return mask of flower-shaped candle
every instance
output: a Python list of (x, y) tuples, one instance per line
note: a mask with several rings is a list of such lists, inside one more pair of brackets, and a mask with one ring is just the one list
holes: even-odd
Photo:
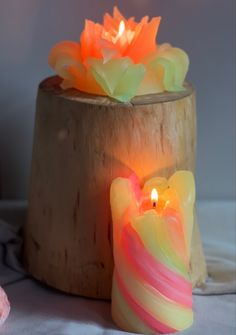
[(117, 178), (112, 182), (110, 195), (113, 223), (113, 247), (115, 267), (113, 276), (112, 299), (112, 315), (115, 322), (123, 329), (127, 331), (149, 334), (154, 333), (171, 333), (188, 328), (193, 323), (192, 300), (192, 287), (189, 275), (189, 267), (190, 249), (193, 221), (193, 210), (195, 199), (195, 187), (193, 175), (188, 171), (178, 171), (168, 180), (164, 178), (153, 178), (146, 183), (141, 191), (136, 177), (132, 175), (129, 179)]
[(103, 95), (112, 97), (122, 102), (130, 101), (136, 95), (141, 95), (155, 93), (159, 93), (165, 91), (178, 91), (183, 90), (183, 84), (188, 68), (189, 62), (187, 54), (181, 49), (172, 47), (168, 44), (156, 45), (156, 38), (161, 18), (157, 17), (150, 19), (146, 15), (138, 24), (133, 17), (126, 19), (115, 6), (112, 17), (107, 12), (104, 16), (103, 24), (94, 23), (93, 21), (87, 20), (79, 42), (71, 41), (63, 41), (55, 45), (51, 50), (49, 54), (49, 64), (63, 80), (61, 85), (63, 89), (71, 88), (75, 88), (81, 91), (93, 94)]

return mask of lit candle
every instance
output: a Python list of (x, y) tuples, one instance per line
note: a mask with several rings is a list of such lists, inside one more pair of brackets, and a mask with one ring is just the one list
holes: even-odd
[[(188, 171), (177, 171), (168, 181), (164, 178), (153, 178), (146, 183), (141, 191), (137, 180), (133, 175), (130, 179), (118, 178), (112, 182), (110, 195), (113, 223), (113, 238), (115, 267), (113, 276), (112, 299), (112, 316), (116, 324), (126, 331), (149, 334), (154, 333), (171, 333), (188, 328), (193, 323), (192, 300), (192, 289), (189, 272), (190, 245), (193, 223), (193, 210), (195, 198), (195, 188), (193, 174)], [(147, 192), (149, 192), (149, 203), (147, 199)]]
[(80, 41), (63, 41), (55, 45), (51, 50), (49, 54), (49, 64), (63, 80), (61, 85), (62, 89), (73, 88), (89, 93), (108, 96), (112, 97), (122, 102), (130, 101), (136, 95), (141, 95), (155, 93), (159, 93), (165, 91), (179, 91), (183, 90), (183, 84), (189, 65), (189, 60), (187, 54), (181, 49), (172, 47), (170, 44), (156, 45), (156, 39), (161, 19), (160, 17), (155, 17), (150, 20), (147, 16), (143, 17), (140, 22), (136, 22), (133, 17), (126, 19), (120, 12), (117, 7), (114, 7), (113, 16), (105, 13), (102, 25), (86, 19), (84, 29), (81, 35)]
[(0, 326), (4, 323), (8, 316), (10, 311), (10, 305), (6, 294), (2, 288), (0, 286)]

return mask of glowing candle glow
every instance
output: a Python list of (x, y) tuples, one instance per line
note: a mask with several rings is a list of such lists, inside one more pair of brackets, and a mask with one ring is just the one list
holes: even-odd
[(104, 16), (103, 24), (99, 24), (89, 20), (85, 20), (85, 26), (79, 41), (64, 41), (60, 42), (53, 47), (49, 54), (49, 64), (63, 80), (61, 86), (63, 89), (74, 88), (84, 92), (112, 97), (122, 102), (130, 101), (136, 95), (141, 95), (155, 93), (159, 93), (165, 91), (179, 91), (183, 90), (183, 85), (189, 64), (189, 60), (187, 55), (183, 50), (173, 47), (170, 44), (156, 45), (156, 37), (161, 19), (160, 17), (155, 17), (150, 20), (147, 16), (143, 17), (140, 22), (136, 22), (133, 17), (126, 19), (115, 6), (111, 17), (107, 12)]
[[(113, 277), (112, 300), (112, 316), (117, 325), (127, 331), (147, 334), (158, 333), (171, 333), (188, 328), (193, 323), (192, 300), (192, 288), (189, 273), (190, 245), (193, 223), (193, 209), (195, 198), (195, 187), (192, 173), (188, 171), (178, 171), (168, 180), (164, 178), (154, 178), (148, 181), (141, 190), (136, 176), (132, 176), (128, 179), (118, 178), (112, 182), (110, 195), (113, 223), (113, 246), (115, 267)], [(151, 187), (152, 191), (149, 194), (149, 206), (142, 206)], [(151, 199), (153, 209), (150, 205)]]

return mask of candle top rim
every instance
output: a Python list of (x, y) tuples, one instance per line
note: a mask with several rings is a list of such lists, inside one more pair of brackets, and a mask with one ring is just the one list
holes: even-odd
[(126, 103), (122, 103), (108, 96), (101, 96), (99, 95), (86, 93), (72, 88), (65, 90), (60, 87), (62, 80), (59, 76), (51, 76), (42, 80), (39, 85), (39, 90), (43, 92), (57, 95), (60, 98), (68, 99), (77, 102), (92, 104), (99, 106), (120, 106), (124, 107), (148, 105), (173, 101), (179, 100), (189, 96), (193, 94), (195, 90), (194, 86), (188, 81), (184, 81), (184, 90), (180, 92), (163, 92), (154, 94), (150, 94), (135, 96), (130, 102)]

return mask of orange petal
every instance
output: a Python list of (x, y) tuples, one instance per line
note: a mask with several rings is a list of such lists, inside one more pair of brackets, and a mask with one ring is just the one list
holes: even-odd
[(146, 55), (156, 50), (156, 37), (161, 19), (160, 17), (156, 17), (158, 18), (153, 18), (150, 22), (143, 26), (141, 30), (136, 39), (131, 43), (129, 48), (126, 54), (126, 56), (130, 57), (135, 63), (139, 63)]
[(117, 29), (117, 27), (114, 20), (113, 19), (110, 15), (111, 14), (106, 13), (104, 16), (103, 25), (104, 29), (108, 32), (112, 32), (110, 31)]
[(87, 20), (86, 20), (85, 24), (85, 28), (81, 35), (81, 41), (80, 39), (81, 45), (81, 53), (82, 59), (83, 61), (90, 57), (102, 58), (100, 43), (102, 36), (103, 29), (102, 25), (94, 23), (93, 21)]
[(149, 18), (150, 17), (146, 16), (144, 17), (143, 17), (141, 21), (139, 22), (141, 23), (136, 24), (135, 31), (135, 33), (136, 39), (145, 25), (146, 26), (148, 23)]
[(60, 77), (64, 79), (64, 82), (61, 84), (65, 87), (65, 86), (69, 87), (73, 87), (72, 83), (74, 79), (74, 77), (70, 70), (71, 67), (75, 67), (80, 68), (80, 71), (83, 71), (83, 65), (81, 64), (80, 47), (78, 43), (69, 41), (65, 41), (57, 44), (52, 48), (49, 54), (48, 60), (50, 65)]
[(93, 94), (102, 95), (106, 95), (106, 94), (102, 87), (98, 84), (93, 75), (91, 71), (91, 69), (88, 69), (86, 73), (85, 89), (85, 93), (86, 92)]
[(58, 59), (62, 54), (72, 58), (79, 61), (81, 60), (80, 49), (80, 47), (78, 43), (77, 42), (69, 41), (63, 41), (54, 45), (52, 49), (50, 50), (48, 58), (48, 62), (51, 67), (54, 68)]
[(73, 66), (68, 67), (68, 73), (71, 77), (68, 79), (64, 79), (64, 80), (61, 85), (62, 89), (74, 88), (83, 92), (100, 95), (106, 95), (102, 88), (100, 87), (96, 81), (91, 73), (90, 69), (76, 65), (71, 65)]
[(130, 29), (130, 30), (134, 31), (137, 25), (137, 24), (134, 19), (133, 17), (132, 17), (128, 19), (126, 23), (126, 29)]
[(74, 58), (69, 57), (66, 55), (61, 54), (58, 58), (54, 68), (56, 73), (62, 78), (65, 79), (71, 79), (71, 74), (69, 70), (70, 67), (75, 66), (79, 68), (82, 68), (82, 64), (73, 59)]
[(86, 68), (80, 63), (64, 57), (60, 57), (62, 58), (59, 58), (55, 66), (55, 70), (58, 75), (65, 80), (61, 83), (61, 87), (64, 89), (71, 88), (76, 88), (81, 89), (74, 84), (78, 81), (82, 86), (84, 82), (86, 75)]
[(113, 18), (119, 22), (123, 20), (124, 21), (126, 21), (125, 17), (122, 15), (117, 6), (114, 6), (113, 11)]

